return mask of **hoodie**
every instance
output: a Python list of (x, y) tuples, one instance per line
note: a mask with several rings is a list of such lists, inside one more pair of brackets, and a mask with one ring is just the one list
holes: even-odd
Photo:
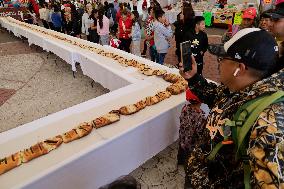
[[(206, 124), (206, 129), (193, 151), (189, 156), (188, 160), (188, 164), (186, 168), (186, 177), (192, 188), (230, 188), (239, 189), (244, 188), (243, 162), (235, 160), (235, 155), (234, 144), (226, 145), (218, 152), (214, 161), (207, 162), (206, 157), (211, 152), (212, 147), (224, 139), (221, 129), (227, 119), (232, 119), (238, 108), (247, 102), (256, 98), (262, 95), (268, 95), (280, 90), (284, 90), (284, 68), (278, 72), (268, 77), (249, 86), (243, 90), (238, 92), (232, 93), (223, 85), (216, 86), (214, 83), (209, 83), (201, 76), (197, 74), (188, 81), (189, 87), (194, 94), (198, 96), (200, 100), (207, 104), (211, 110), (208, 116)], [(269, 106), (261, 113), (256, 121), (247, 135), (248, 139), (246, 144), (247, 150), (247, 157), (252, 171), (251, 176), (251, 184), (252, 188), (282, 188), (284, 185), (284, 102), (278, 102)]]
[(170, 26), (164, 26), (161, 22), (157, 21), (155, 21), (154, 24), (154, 40), (156, 47), (158, 53), (167, 53), (170, 46), (170, 45), (169, 41), (173, 34), (173, 33)]

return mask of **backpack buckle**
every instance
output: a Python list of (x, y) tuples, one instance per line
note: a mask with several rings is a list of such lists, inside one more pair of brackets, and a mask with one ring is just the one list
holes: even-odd
[(235, 125), (238, 127), (242, 127), (243, 123), (243, 121), (237, 120), (236, 122), (235, 120)]
[(227, 145), (233, 144), (234, 143), (233, 140), (227, 139), (229, 140), (224, 140), (223, 139), (222, 144)]

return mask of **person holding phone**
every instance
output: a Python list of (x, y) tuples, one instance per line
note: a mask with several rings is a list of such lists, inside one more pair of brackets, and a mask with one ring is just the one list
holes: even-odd
[[(180, 63), (180, 74), (188, 81), (188, 85), (194, 95), (196, 95), (200, 101), (208, 105), (211, 110), (210, 111), (205, 124), (206, 128), (189, 155), (186, 168), (186, 188), (228, 188), (241, 189), (245, 188), (245, 184), (253, 188), (281, 188), (284, 184), (284, 156), (283, 145), (284, 131), (283, 127), (284, 113), (284, 101), (275, 102), (267, 106), (256, 115), (255, 119), (250, 124), (249, 132), (244, 136), (248, 139), (244, 141), (244, 150), (241, 158), (236, 161), (236, 156), (238, 152), (232, 139), (232, 131), (228, 120), (231, 120), (241, 107), (244, 107), (248, 102), (252, 103), (260, 97), (271, 97), (271, 95), (284, 90), (284, 65), (278, 63), (279, 52), (276, 41), (273, 36), (266, 31), (258, 28), (246, 28), (235, 34), (226, 44), (210, 45), (209, 50), (211, 54), (216, 55), (219, 63), (220, 85), (208, 81), (197, 73), (197, 64), (192, 56), (192, 70), (185, 73)], [(224, 145), (217, 153), (213, 161), (208, 157), (220, 142)], [(249, 171), (248, 179), (244, 180), (244, 172), (249, 169)], [(244, 125), (238, 123), (238, 129)]]

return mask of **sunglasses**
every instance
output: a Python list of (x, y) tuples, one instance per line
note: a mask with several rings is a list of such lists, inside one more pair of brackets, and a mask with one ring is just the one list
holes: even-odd
[(237, 61), (235, 59), (228, 57), (217, 57), (217, 62), (220, 63), (224, 60), (228, 60)]

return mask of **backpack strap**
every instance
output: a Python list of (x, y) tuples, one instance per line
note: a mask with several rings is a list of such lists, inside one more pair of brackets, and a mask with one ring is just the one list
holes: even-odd
[[(250, 182), (250, 172), (251, 172), (249, 163), (248, 158), (244, 159), (247, 153), (246, 148), (243, 142), (245, 139), (249, 131), (254, 124), (260, 113), (271, 104), (280, 102), (284, 101), (284, 91), (281, 90), (267, 96), (263, 96), (253, 100), (251, 100), (240, 107), (234, 116), (233, 121), (229, 120), (226, 124), (226, 126), (231, 126), (232, 132), (232, 137), (237, 149), (236, 159), (238, 159), (242, 156), (243, 165), (244, 171), (244, 179), (245, 189), (251, 189)], [(209, 160), (213, 160), (218, 152), (222, 147), (226, 143), (220, 142), (213, 149), (210, 154), (207, 158)]]
[(254, 123), (259, 116), (260, 113), (271, 104), (276, 103), (277, 100), (280, 101), (283, 99), (280, 97), (284, 97), (284, 91), (277, 91), (271, 95), (263, 97), (263, 98), (257, 100), (253, 103), (249, 105), (246, 109), (245, 114), (250, 113), (249, 115), (242, 115), (242, 113), (240, 114), (240, 118), (244, 118), (246, 117), (245, 121), (242, 127), (238, 128), (237, 129), (237, 153), (238, 155), (239, 151), (243, 145), (243, 142), (246, 136), (250, 129), (254, 124)]

